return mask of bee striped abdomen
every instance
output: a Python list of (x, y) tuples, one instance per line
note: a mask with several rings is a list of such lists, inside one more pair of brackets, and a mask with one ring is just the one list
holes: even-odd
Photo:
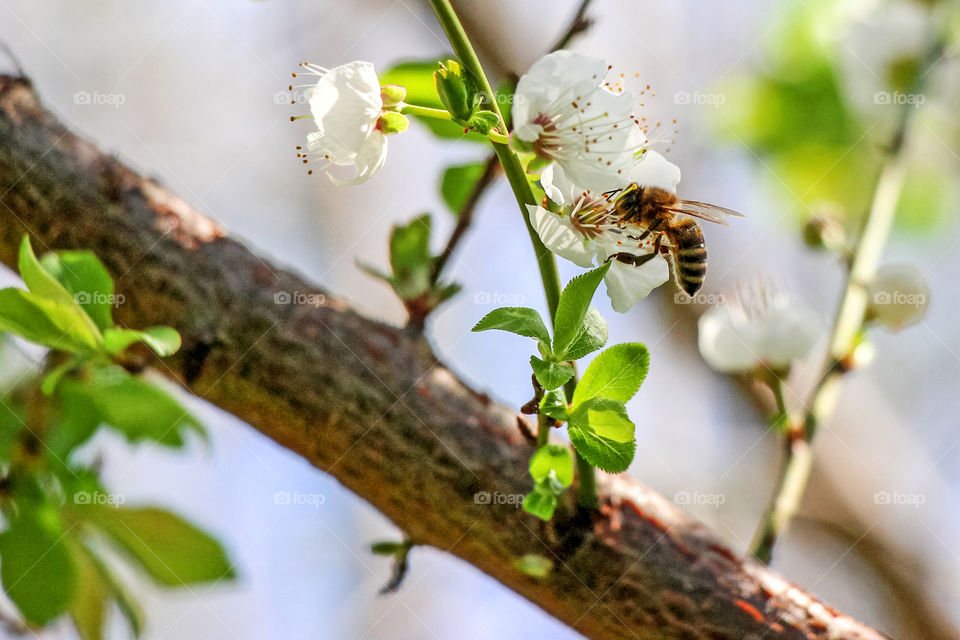
[(705, 278), (707, 266), (707, 253), (702, 230), (696, 222), (689, 218), (674, 219), (671, 228), (672, 241), (675, 245), (674, 252), (674, 260), (675, 276), (678, 284), (688, 295), (693, 296), (701, 287)]

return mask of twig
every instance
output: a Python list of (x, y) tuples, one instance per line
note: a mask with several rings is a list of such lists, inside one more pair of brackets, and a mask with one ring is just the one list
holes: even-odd
[(551, 52), (563, 49), (576, 37), (590, 29), (593, 24), (593, 19), (587, 16), (586, 13), (592, 0), (582, 0), (577, 10), (566, 31), (550, 49)]
[[(751, 545), (750, 553), (761, 562), (770, 563), (775, 544), (797, 512), (808, 480), (812, 463), (811, 443), (818, 427), (835, 411), (841, 378), (850, 369), (849, 360), (863, 326), (868, 304), (868, 286), (875, 274), (887, 239), (891, 230), (906, 171), (906, 164), (902, 153), (912, 116), (917, 109), (911, 104), (904, 104), (877, 180), (872, 201), (852, 256), (843, 294), (830, 339), (828, 359), (818, 383), (813, 391), (802, 421), (786, 420), (784, 457), (778, 482)], [(921, 69), (927, 69), (938, 60), (943, 50), (943, 42), (934, 30)], [(913, 94), (922, 93), (926, 73), (918, 71), (910, 90)]]

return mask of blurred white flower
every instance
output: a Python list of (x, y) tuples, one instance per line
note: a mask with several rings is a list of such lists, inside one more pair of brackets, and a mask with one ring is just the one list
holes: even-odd
[[(638, 240), (638, 236), (642, 231), (620, 222), (612, 212), (612, 203), (601, 197), (582, 195), (573, 207), (567, 207), (559, 214), (538, 206), (528, 206), (530, 221), (546, 247), (553, 252), (584, 268), (590, 268), (608, 261), (612, 263), (605, 276), (608, 297), (615, 312), (625, 312), (654, 289), (669, 280), (669, 267), (662, 253), (653, 254), (652, 239)], [(642, 264), (638, 266), (620, 260), (628, 256), (641, 257)]]
[(930, 290), (922, 274), (914, 267), (902, 264), (890, 264), (881, 266), (868, 288), (868, 316), (892, 330), (897, 331), (922, 321), (925, 316), (930, 299)]
[[(679, 179), (679, 170), (660, 156), (647, 150), (648, 142), (639, 118), (634, 115), (639, 104), (618, 82), (613, 84), (605, 80), (608, 68), (603, 60), (562, 50), (543, 57), (519, 80), (512, 110), (514, 131), (513, 142), (518, 148), (535, 153), (542, 162), (552, 163), (544, 171), (544, 185), (550, 198), (561, 204), (572, 204), (568, 193), (585, 191), (597, 194), (634, 182), (674, 190)], [(649, 162), (641, 161), (648, 154), (652, 155)], [(645, 175), (650, 177), (650, 182), (640, 180)]]
[(379, 80), (372, 62), (356, 61), (331, 69), (304, 63), (305, 75), (317, 76), (316, 82), (308, 85), (305, 95), (309, 102), (310, 112), (318, 130), (308, 134), (306, 151), (298, 155), (305, 160), (316, 158), (322, 161), (324, 170), (329, 165), (355, 168), (355, 177), (341, 180), (327, 169), (326, 174), (335, 185), (351, 185), (366, 181), (383, 166), (387, 153), (387, 135), (380, 125), (384, 107)]
[(727, 373), (744, 373), (764, 367), (779, 371), (787, 370), (793, 362), (806, 356), (822, 334), (820, 319), (812, 309), (762, 284), (758, 284), (746, 290), (741, 290), (734, 300), (724, 300), (721, 304), (705, 313), (699, 320), (699, 349), (704, 359), (715, 370)]

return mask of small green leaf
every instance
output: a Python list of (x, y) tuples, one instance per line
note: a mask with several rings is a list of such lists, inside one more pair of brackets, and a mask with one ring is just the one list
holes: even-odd
[(525, 496), (522, 504), (524, 511), (545, 521), (549, 521), (552, 517), (557, 505), (557, 501), (556, 496), (548, 492), (542, 492), (535, 490)]
[(558, 305), (554, 323), (554, 332), (553, 351), (557, 356), (558, 360), (568, 359), (565, 355), (584, 331), (584, 321), (589, 305), (598, 286), (609, 268), (610, 262), (602, 266), (573, 278), (563, 290)]
[(392, 283), (395, 291), (402, 300), (409, 300), (417, 297), (428, 291), (430, 286), (430, 272), (432, 261), (429, 244), (431, 229), (431, 220), (429, 214), (424, 214), (412, 220), (407, 225), (394, 225), (390, 238), (390, 262), (392, 270)]
[(579, 405), (593, 398), (599, 397), (612, 399), (625, 403), (635, 395), (645, 378), (649, 365), (649, 354), (647, 348), (642, 343), (623, 343), (608, 348), (596, 357), (584, 373), (573, 396), (573, 405)]
[(114, 283), (107, 270), (95, 255), (88, 251), (62, 251), (57, 253), (48, 253), (41, 258), (40, 263), (44, 270), (52, 276), (71, 294), (73, 298), (86, 312), (101, 331), (113, 326), (112, 315), (112, 306), (117, 300), (114, 294)]
[(559, 387), (567, 382), (575, 373), (573, 366), (565, 362), (553, 362), (541, 360), (535, 356), (531, 356), (530, 362), (535, 375), (540, 385), (545, 389), (550, 390)]
[(472, 331), (476, 332), (496, 329), (535, 339), (549, 346), (550, 339), (548, 331), (541, 318), (540, 314), (534, 309), (522, 307), (502, 307), (493, 310), (486, 315), (473, 327)]
[(18, 268), (25, 285), (29, 291), (39, 296), (65, 304), (75, 304), (76, 302), (72, 294), (53, 276), (43, 268), (34, 253), (28, 236), (24, 235), (18, 255)]
[(515, 561), (514, 566), (524, 573), (533, 577), (542, 578), (546, 577), (552, 569), (554, 564), (551, 560), (541, 555), (535, 554), (527, 554)]
[(92, 562), (96, 564), (103, 580), (107, 585), (114, 600), (129, 625), (134, 638), (138, 638), (142, 634), (144, 614), (142, 608), (139, 603), (126, 586), (120, 581), (116, 577), (102, 559), (87, 546), (86, 550)]
[(234, 571), (220, 543), (208, 534), (174, 514), (158, 508), (129, 508), (92, 505), (78, 510), (86, 520), (103, 532), (127, 552), (159, 583), (170, 586), (177, 586), (220, 581), (235, 578)]
[(589, 307), (584, 317), (580, 331), (563, 356), (566, 360), (575, 361), (601, 348), (606, 344), (608, 337), (608, 326), (601, 314), (594, 307)]
[(183, 432), (190, 428), (202, 436), (205, 432), (195, 418), (164, 390), (137, 377), (132, 376), (118, 366), (95, 370), (87, 379), (69, 379), (61, 381), (58, 394), (67, 402), (77, 406), (92, 407), (101, 422), (107, 423), (125, 435), (130, 442), (149, 440), (167, 446), (178, 447), (183, 445)]
[(558, 420), (564, 421), (568, 420), (567, 402), (564, 390), (561, 388), (547, 391), (541, 400), (539, 409), (541, 413)]
[(617, 473), (624, 471), (628, 468), (634, 457), (636, 446), (634, 433), (635, 427), (629, 419), (624, 405), (619, 401), (602, 398), (594, 398), (580, 405), (571, 413), (568, 428), (568, 432), (571, 442), (578, 453), (592, 465), (608, 472)]
[(440, 186), (440, 192), (444, 202), (455, 216), (459, 215), (484, 172), (485, 163), (479, 162), (447, 167), (442, 174)]
[(480, 110), (473, 113), (470, 117), (467, 123), (474, 131), (485, 135), (493, 128), (499, 124), (499, 117), (493, 112), (484, 110)]
[(99, 570), (98, 564), (94, 561), (86, 547), (81, 543), (71, 540), (69, 546), (71, 555), (77, 568), (77, 586), (73, 600), (70, 604), (69, 611), (75, 627), (81, 640), (102, 640), (106, 614), (110, 596), (110, 587)]
[(553, 471), (557, 480), (564, 489), (572, 484), (574, 471), (572, 455), (568, 447), (554, 444), (547, 444), (537, 450), (531, 459), (529, 466), (530, 473), (534, 480), (539, 483), (548, 479)]
[(59, 365), (47, 373), (44, 377), (41, 384), (41, 391), (46, 395), (52, 395), (61, 378), (79, 365), (79, 361), (71, 359)]
[(474, 111), (476, 102), (477, 90), (477, 85), (468, 72), (456, 60), (448, 60), (439, 64), (439, 68), (434, 74), (437, 93), (443, 105), (456, 122), (467, 123)]
[(65, 534), (58, 513), (50, 507), (41, 507), (37, 509), (27, 509), (9, 522), (9, 526), (0, 536), (0, 578), (7, 596), (12, 600), (27, 621), (34, 625), (43, 626), (65, 612), (74, 597), (77, 574), (77, 569), (66, 542)]
[(16, 288), (0, 289), (0, 330), (18, 335), (32, 342), (55, 349), (85, 355), (92, 353), (99, 349), (100, 336), (90, 320), (77, 305), (58, 301)]
[(147, 345), (160, 357), (166, 357), (175, 353), (181, 347), (181, 339), (179, 333), (171, 327), (163, 326), (157, 326), (140, 331), (131, 329), (111, 328), (106, 329), (103, 334), (104, 348), (111, 354), (118, 354), (133, 344), (141, 342)]

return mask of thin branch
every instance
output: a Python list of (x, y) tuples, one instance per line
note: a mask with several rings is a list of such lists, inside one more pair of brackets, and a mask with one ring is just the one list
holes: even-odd
[(586, 13), (592, 1), (593, 0), (582, 0), (574, 16), (565, 32), (550, 49), (551, 52), (566, 48), (577, 36), (589, 30), (593, 24), (593, 19), (587, 16)]

